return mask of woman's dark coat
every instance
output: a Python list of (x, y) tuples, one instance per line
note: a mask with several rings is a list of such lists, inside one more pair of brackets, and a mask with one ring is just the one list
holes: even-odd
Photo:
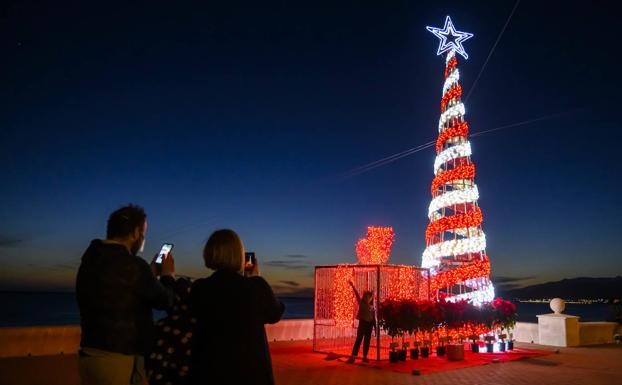
[(190, 374), (191, 384), (263, 384), (270, 385), (274, 384), (270, 354), (264, 324), (279, 322), (284, 310), (284, 305), (276, 299), (269, 284), (261, 277), (246, 278), (235, 272), (219, 270), (209, 277), (195, 281), (192, 287), (190, 298), (190, 304), (197, 321), (193, 342)]

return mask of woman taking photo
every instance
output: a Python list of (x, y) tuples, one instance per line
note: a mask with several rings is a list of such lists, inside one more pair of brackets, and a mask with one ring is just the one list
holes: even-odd
[(284, 310), (284, 305), (276, 299), (270, 286), (259, 274), (257, 260), (246, 278), (243, 274), (245, 265), (245, 255), (243, 243), (233, 230), (218, 230), (212, 234), (205, 245), (203, 256), (206, 267), (216, 271), (208, 277), (193, 282), (190, 298), (190, 304), (197, 321), (193, 342), (190, 372), (190, 383), (198, 385), (209, 384), (274, 384), (270, 354), (264, 324), (279, 322)]

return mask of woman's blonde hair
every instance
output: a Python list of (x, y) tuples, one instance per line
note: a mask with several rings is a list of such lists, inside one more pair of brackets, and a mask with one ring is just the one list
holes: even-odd
[(242, 241), (234, 231), (227, 229), (222, 229), (214, 232), (209, 238), (204, 248), (203, 255), (206, 267), (215, 270), (228, 270), (237, 272), (243, 270), (244, 254), (244, 249)]

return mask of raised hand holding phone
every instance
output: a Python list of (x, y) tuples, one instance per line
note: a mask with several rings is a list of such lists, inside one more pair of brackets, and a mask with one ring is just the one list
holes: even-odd
[(174, 259), (172, 253), (172, 249), (174, 245), (171, 243), (164, 243), (160, 251), (154, 258), (151, 264), (152, 270), (155, 276), (174, 276)]
[(247, 252), (245, 253), (244, 276), (248, 277), (259, 276), (259, 270), (258, 266), (257, 259), (254, 252)]

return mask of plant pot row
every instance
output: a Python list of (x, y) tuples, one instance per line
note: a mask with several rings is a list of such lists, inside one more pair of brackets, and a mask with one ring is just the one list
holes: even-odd
[[(503, 352), (507, 350), (507, 351), (515, 349), (514, 348), (514, 342), (512, 341), (509, 341), (505, 342), (499, 342), (499, 351)], [(494, 351), (494, 343), (489, 342), (485, 344), (487, 353), (493, 353)], [(471, 352), (476, 353), (480, 352), (480, 345), (477, 343), (472, 343), (471, 346)]]
[[(394, 363), (401, 361), (405, 361), (407, 357), (407, 353), (409, 351), (410, 359), (418, 361), (419, 357), (423, 358), (428, 358), (430, 354), (430, 347), (423, 347), (419, 348), (416, 348), (396, 350), (389, 352), (389, 362)], [(499, 342), (499, 351), (514, 350), (514, 345), (513, 341), (508, 341), (506, 342)], [(445, 356), (446, 352), (445, 346), (436, 346), (436, 356), (441, 357)], [(480, 347), (479, 343), (471, 343), (471, 352), (476, 353), (480, 352)], [(494, 343), (486, 343), (485, 345), (487, 353), (492, 353), (494, 350)]]

